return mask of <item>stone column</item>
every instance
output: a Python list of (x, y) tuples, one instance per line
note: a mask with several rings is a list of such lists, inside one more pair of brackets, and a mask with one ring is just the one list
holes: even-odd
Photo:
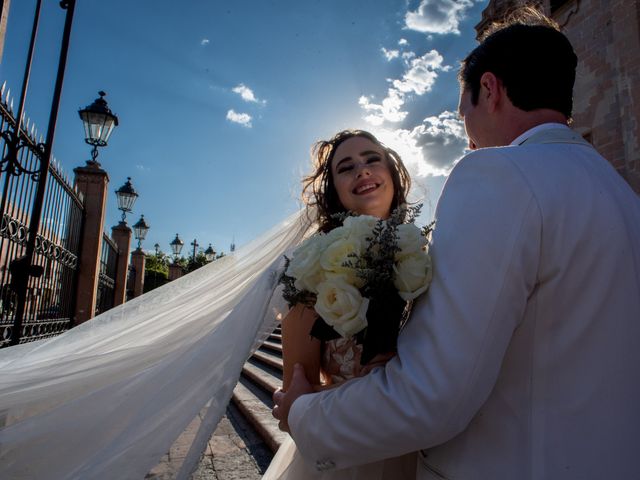
[(146, 258), (144, 253), (140, 248), (131, 253), (131, 262), (136, 272), (134, 287), (133, 286), (134, 293), (133, 297), (137, 297), (143, 294), (144, 281), (145, 271), (145, 264)]
[(181, 266), (176, 264), (170, 264), (169, 266), (168, 279), (170, 282), (183, 276), (183, 270)]
[(129, 253), (132, 235), (132, 231), (123, 220), (116, 226), (112, 227), (112, 238), (118, 247), (118, 260), (116, 272), (114, 296), (114, 306), (122, 304), (126, 301), (126, 287), (129, 262)]
[(81, 248), (79, 259), (75, 317), (75, 325), (85, 322), (95, 315), (97, 292), (106, 206), (107, 188), (109, 181), (108, 174), (96, 163), (87, 162), (87, 166), (74, 168), (75, 183), (79, 191), (84, 195), (85, 217), (81, 239)]

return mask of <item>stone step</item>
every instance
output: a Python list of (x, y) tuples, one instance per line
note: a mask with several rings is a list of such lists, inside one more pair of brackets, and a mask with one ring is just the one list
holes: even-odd
[[(274, 452), (272, 446), (266, 442), (246, 416), (232, 401), (227, 407), (226, 412), (207, 444), (196, 470), (190, 480), (260, 480), (272, 459)], [(145, 480), (172, 480), (176, 478), (189, 451), (209, 407), (205, 406), (152, 470), (145, 476)], [(272, 433), (273, 443), (281, 440)]]
[(281, 345), (282, 341), (282, 335), (279, 333), (272, 333), (269, 337), (269, 339), (275, 342), (279, 342)]
[(251, 357), (270, 366), (281, 371), (283, 370), (283, 361), (281, 356), (271, 351), (267, 350), (257, 350)]
[(278, 421), (271, 415), (272, 402), (271, 398), (262, 389), (262, 387), (258, 388), (247, 376), (240, 379), (233, 392), (232, 400), (247, 421), (262, 438), (266, 445), (275, 453), (282, 443), (286, 438), (287, 434), (278, 430)]
[(270, 395), (271, 395), (282, 386), (282, 372), (277, 369), (261, 363), (252, 358), (244, 364), (242, 371), (242, 375), (256, 385), (261, 388)]
[(282, 345), (283, 344), (268, 340), (264, 342), (260, 348), (262, 350), (270, 350), (277, 353), (282, 354)]
[[(282, 386), (282, 375), (281, 333), (277, 329), (264, 346), (260, 347), (245, 364), (239, 381), (234, 389), (231, 401), (227, 409), (227, 415), (222, 419), (210, 441), (192, 480), (201, 479), (215, 480), (259, 479), (266, 469), (273, 453), (275, 453), (288, 434), (278, 430), (278, 423), (271, 413), (273, 392)], [(174, 478), (191, 444), (200, 421), (206, 411), (204, 409), (154, 469), (147, 474), (146, 480), (168, 480)]]

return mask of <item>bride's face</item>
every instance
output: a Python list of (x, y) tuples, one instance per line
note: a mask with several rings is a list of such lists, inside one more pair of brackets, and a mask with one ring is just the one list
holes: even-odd
[(334, 184), (339, 200), (346, 209), (360, 214), (373, 216), (385, 219), (389, 217), (394, 195), (394, 189), (392, 177), (384, 149), (367, 138), (356, 136), (346, 140), (339, 145), (334, 154), (331, 165)]

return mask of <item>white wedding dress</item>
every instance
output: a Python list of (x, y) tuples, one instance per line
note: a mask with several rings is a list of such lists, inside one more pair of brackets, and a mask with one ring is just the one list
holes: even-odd
[[(210, 407), (176, 478), (188, 479), (197, 466), (202, 452), (226, 408), (245, 361), (268, 336), (287, 309), (276, 281), (284, 265), (283, 257), (313, 231), (303, 210), (247, 246), (194, 272), (113, 309), (56, 337), (0, 350), (0, 479), (93, 479), (141, 480), (157, 463), (202, 408), (210, 401)], [(401, 465), (388, 461), (319, 476), (306, 469), (292, 442), (286, 442), (277, 455), (269, 471), (284, 479), (400, 479)], [(325, 359), (325, 368), (333, 372), (336, 382), (349, 378), (353, 373), (356, 352), (347, 347)], [(397, 474), (379, 476), (383, 468)]]
[(276, 285), (284, 253), (296, 246), (311, 230), (304, 214), (300, 212), (247, 246), (192, 273), (111, 310), (57, 337), (0, 350), (0, 479), (123, 479), (142, 480), (201, 409), (210, 401), (210, 407), (177, 478), (188, 478), (197, 465), (202, 451), (225, 410), (244, 363), (255, 348), (263, 342), (287, 308)]
[[(417, 454), (413, 453), (347, 469), (319, 472), (309, 466), (302, 458), (291, 437), (287, 437), (276, 454), (262, 480), (414, 480), (416, 476)], [(360, 358), (362, 351), (362, 346), (356, 344), (353, 339), (340, 339), (324, 342), (322, 350), (322, 369), (331, 377), (332, 383), (339, 383), (347, 381), (357, 375), (360, 370)]]

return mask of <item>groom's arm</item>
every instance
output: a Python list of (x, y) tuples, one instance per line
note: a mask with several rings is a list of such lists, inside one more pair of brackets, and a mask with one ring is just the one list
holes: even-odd
[(498, 149), (486, 149), (470, 153), (452, 172), (439, 202), (433, 244), (434, 279), (426, 296), (417, 303), (411, 318), (399, 339), (398, 356), (381, 369), (333, 391), (302, 396), (292, 404), (288, 419), (292, 435), (304, 458), (319, 469), (348, 467), (430, 447), (447, 441), (463, 430), (487, 398), (495, 383), (503, 357), (514, 330), (522, 319), (528, 297), (535, 285), (541, 224), (538, 206), (527, 183), (516, 166)]

